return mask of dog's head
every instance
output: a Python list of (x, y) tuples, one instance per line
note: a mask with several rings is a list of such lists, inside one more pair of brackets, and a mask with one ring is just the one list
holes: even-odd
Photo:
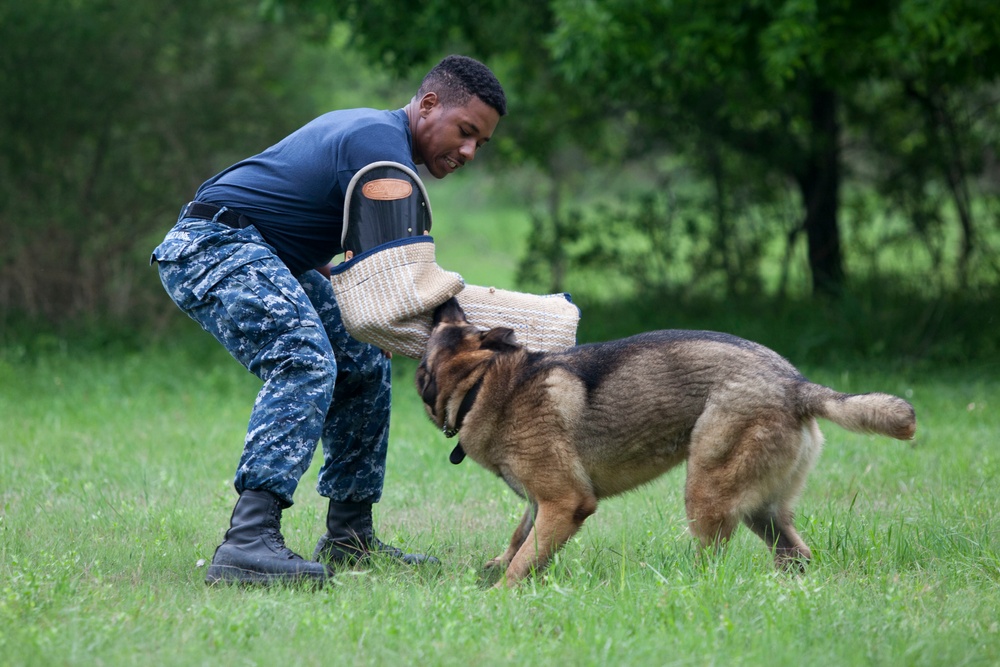
[(429, 416), (445, 432), (454, 427), (459, 408), (466, 394), (484, 375), (490, 362), (499, 354), (511, 353), (522, 349), (517, 343), (512, 329), (500, 327), (483, 332), (468, 322), (464, 312), (456, 299), (452, 298), (434, 310), (431, 334), (416, 373), (416, 385)]

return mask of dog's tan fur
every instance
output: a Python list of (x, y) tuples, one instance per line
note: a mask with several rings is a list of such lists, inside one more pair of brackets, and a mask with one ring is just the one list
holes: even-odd
[(803, 566), (812, 556), (792, 524), (793, 505), (824, 442), (815, 417), (825, 418), (853, 431), (878, 433), (899, 439), (912, 439), (916, 425), (913, 407), (899, 397), (878, 393), (847, 395), (808, 381), (785, 359), (763, 346), (725, 334), (691, 331), (659, 331), (612, 342), (579, 346), (557, 353), (530, 353), (517, 344), (509, 328), (481, 332), (469, 324), (454, 298), (436, 310), (432, 333), (415, 379), (430, 418), (446, 432), (459, 432), (462, 450), (532, 501), (504, 553), (486, 565), (507, 568), (498, 585), (512, 585), (546, 563), (596, 509), (599, 499), (631, 490), (687, 460), (685, 503), (691, 531), (706, 548), (726, 541), (742, 520), (773, 550), (777, 566)]

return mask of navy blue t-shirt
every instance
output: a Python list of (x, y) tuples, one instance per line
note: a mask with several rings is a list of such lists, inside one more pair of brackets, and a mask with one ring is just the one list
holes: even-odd
[(294, 274), (325, 264), (342, 251), (341, 238), (345, 194), (351, 179), (362, 167), (377, 161), (394, 161), (416, 170), (412, 157), (412, 138), (405, 110), (352, 109), (327, 113), (314, 120), (256, 156), (241, 161), (206, 181), (197, 191), (196, 200), (232, 208), (252, 219), (256, 227)]

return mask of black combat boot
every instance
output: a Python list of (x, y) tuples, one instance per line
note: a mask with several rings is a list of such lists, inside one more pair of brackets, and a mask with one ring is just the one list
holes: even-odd
[(322, 564), (305, 560), (286, 547), (280, 529), (282, 503), (276, 496), (266, 491), (252, 491), (246, 490), (240, 496), (232, 513), (231, 524), (223, 542), (216, 550), (206, 576), (206, 584), (227, 583), (260, 584), (306, 582), (321, 585), (327, 576), (327, 570)]
[(372, 505), (368, 503), (339, 503), (331, 501), (329, 506), (326, 524), (327, 532), (318, 542), (314, 555), (315, 560), (332, 566), (349, 565), (373, 556), (383, 556), (398, 560), (409, 565), (440, 562), (437, 558), (420, 554), (408, 554), (397, 548), (383, 543), (374, 536), (372, 521)]

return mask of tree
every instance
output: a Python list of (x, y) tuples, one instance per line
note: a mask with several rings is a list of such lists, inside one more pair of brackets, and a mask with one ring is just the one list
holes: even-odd
[(150, 310), (138, 308), (142, 284), (156, 285), (155, 272), (148, 267), (149, 251), (168, 229), (180, 207), (202, 181), (230, 161), (266, 146), (311, 113), (310, 88), (299, 85), (311, 70), (292, 77), (302, 50), (294, 36), (261, 21), (254, 8), (236, 0), (203, 3), (191, 0), (163, 3), (150, 0), (9, 0), (0, 5), (0, 167), (0, 306), (4, 313), (19, 312), (56, 323), (108, 315), (122, 320)]
[[(951, 194), (961, 227), (963, 266), (974, 251), (975, 236), (968, 187), (977, 168), (972, 153), (983, 154), (981, 119), (998, 105), (974, 107), (1000, 75), (1000, 4), (986, 0), (894, 0), (874, 4), (853, 0), (756, 0), (746, 3), (692, 0), (551, 0), (539, 3), (480, 2), (471, 7), (435, 0), (405, 7), (387, 0), (337, 2), (336, 15), (350, 22), (358, 47), (396, 68), (425, 59), (446, 44), (463, 44), (476, 55), (502, 64), (520, 108), (532, 109), (525, 125), (511, 120), (518, 151), (555, 171), (553, 158), (570, 143), (601, 154), (623, 156), (665, 147), (682, 154), (724, 193), (732, 180), (781, 177), (796, 185), (800, 198), (801, 224), (790, 232), (790, 243), (805, 232), (814, 291), (834, 294), (843, 288), (845, 273), (840, 224), (844, 178), (856, 177), (844, 148), (861, 138), (871, 150), (867, 160), (883, 160), (907, 170), (917, 161), (923, 168), (913, 173), (921, 190), (940, 180)], [(729, 153), (758, 166), (752, 173), (729, 174)], [(917, 121), (924, 151), (898, 139)], [(299, 0), (313, 10), (335, 14), (329, 0)], [(868, 174), (885, 192), (897, 192), (880, 173)], [(886, 131), (880, 126), (887, 117), (904, 124)], [(897, 86), (898, 94), (871, 95), (873, 90)], [(552, 228), (566, 228), (565, 221), (552, 214)]]
[[(562, 72), (578, 84), (637, 105), (646, 119), (665, 116), (664, 133), (676, 137), (679, 128), (693, 127), (792, 179), (800, 189), (814, 288), (821, 293), (840, 290), (844, 277), (838, 222), (840, 191), (843, 175), (844, 123), (861, 117), (844, 111), (862, 104), (867, 83), (904, 78), (907, 89), (941, 92), (949, 79), (968, 87), (995, 80), (1000, 68), (1000, 11), (994, 3), (970, 1), (864, 3), (851, 0), (820, 4), (809, 0), (762, 0), (746, 4), (684, 1), (649, 3), (626, 0), (593, 0), (583, 4), (561, 0), (553, 2), (558, 25), (550, 40)], [(954, 165), (943, 168), (956, 191), (965, 179)], [(906, 100), (883, 98), (882, 113), (905, 104)], [(926, 120), (934, 127), (942, 122), (934, 110), (928, 110)], [(882, 143), (879, 150), (892, 153), (895, 147)], [(964, 229), (970, 226), (967, 216), (960, 215)], [(952, 132), (951, 141), (963, 141)]]

